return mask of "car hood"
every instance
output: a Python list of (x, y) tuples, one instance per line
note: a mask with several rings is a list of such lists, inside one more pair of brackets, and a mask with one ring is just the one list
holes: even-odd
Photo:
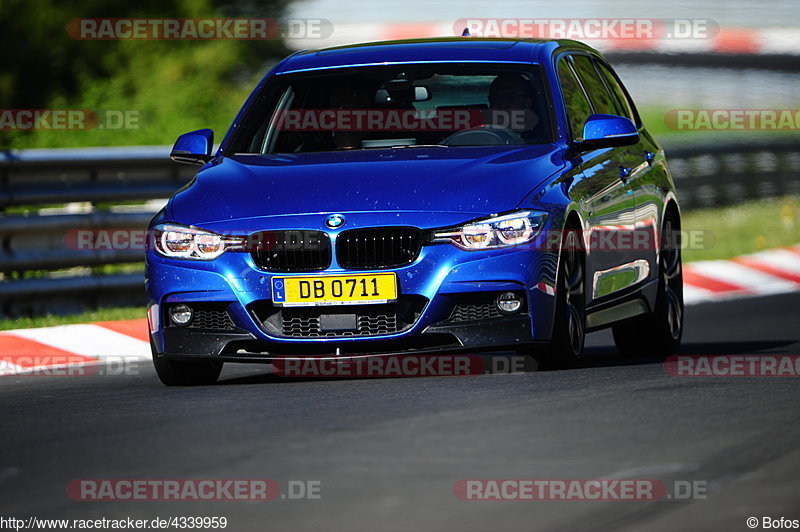
[(552, 145), (511, 147), (404, 148), (275, 155), (239, 155), (219, 158), (200, 171), (193, 182), (175, 195), (170, 203), (170, 214), (173, 221), (198, 225), (204, 223), (259, 217), (314, 213), (347, 213), (385, 211), (415, 211), (490, 214), (514, 209), (529, 192), (564, 165), (559, 151)]

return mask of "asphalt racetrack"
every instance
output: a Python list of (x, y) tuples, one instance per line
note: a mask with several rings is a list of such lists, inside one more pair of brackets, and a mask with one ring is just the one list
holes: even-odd
[[(642, 346), (641, 358), (622, 360), (615, 355), (609, 332), (590, 335), (587, 361), (580, 369), (455, 377), (318, 379), (291, 379), (270, 374), (269, 366), (227, 365), (217, 387), (165, 388), (148, 363), (129, 375), (11, 377), (0, 380), (0, 514), (5, 516), (78, 519), (225, 516), (230, 530), (454, 531), (547, 530), (747, 530), (747, 518), (800, 519), (800, 380), (792, 377), (675, 377)], [(800, 293), (688, 306), (682, 355), (800, 355)], [(274, 479), (286, 493), (290, 484), (314, 491), (319, 497), (262, 501), (79, 501), (68, 495), (67, 486), (75, 479)], [(667, 485), (702, 486), (689, 500), (463, 501), (453, 494), (458, 481), (468, 479), (659, 479)]]

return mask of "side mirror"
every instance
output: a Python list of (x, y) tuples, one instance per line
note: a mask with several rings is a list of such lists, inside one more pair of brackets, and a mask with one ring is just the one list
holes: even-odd
[(190, 164), (202, 165), (209, 161), (212, 157), (211, 152), (213, 144), (213, 131), (210, 129), (203, 129), (191, 132), (179, 136), (172, 149), (170, 156), (173, 161)]
[(604, 148), (624, 146), (635, 144), (639, 141), (639, 135), (636, 126), (630, 119), (614, 115), (600, 114), (592, 114), (586, 121), (583, 131), (583, 140), (575, 144), (579, 151), (585, 151)]

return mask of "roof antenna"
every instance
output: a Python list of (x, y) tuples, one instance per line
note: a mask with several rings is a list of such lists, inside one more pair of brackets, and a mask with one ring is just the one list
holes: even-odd
[(471, 35), (468, 27), (465, 27), (461, 35), (463, 37), (471, 37)]

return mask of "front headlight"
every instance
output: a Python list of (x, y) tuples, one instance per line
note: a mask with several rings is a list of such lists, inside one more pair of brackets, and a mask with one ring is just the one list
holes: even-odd
[(473, 222), (460, 227), (435, 231), (433, 242), (443, 242), (448, 241), (460, 248), (469, 251), (515, 246), (532, 241), (542, 230), (547, 216), (546, 212), (532, 211), (518, 211), (507, 214)]
[(170, 258), (197, 260), (213, 260), (229, 249), (237, 248), (241, 249), (246, 241), (243, 237), (221, 235), (193, 227), (170, 223), (166, 223), (156, 226), (153, 230), (153, 240), (154, 248), (159, 255)]

